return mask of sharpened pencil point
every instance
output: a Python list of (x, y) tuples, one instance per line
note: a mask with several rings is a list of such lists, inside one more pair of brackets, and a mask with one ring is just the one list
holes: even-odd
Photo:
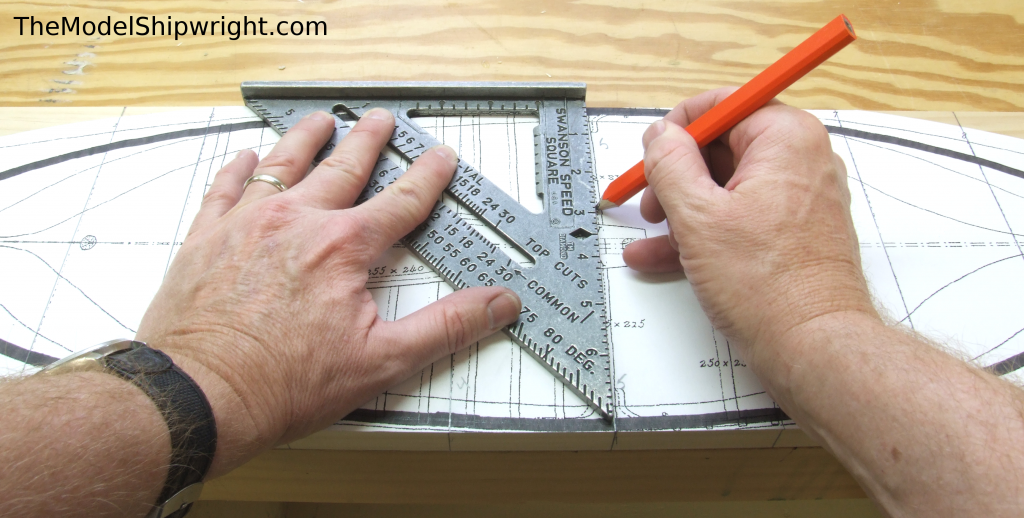
[(608, 200), (603, 199), (596, 205), (596, 209), (601, 211), (617, 207), (616, 204)]

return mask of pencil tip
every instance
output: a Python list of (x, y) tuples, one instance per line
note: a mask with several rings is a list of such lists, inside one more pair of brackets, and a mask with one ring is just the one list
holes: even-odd
[(603, 211), (608, 209), (617, 207), (616, 204), (608, 200), (602, 199), (596, 206), (597, 210)]

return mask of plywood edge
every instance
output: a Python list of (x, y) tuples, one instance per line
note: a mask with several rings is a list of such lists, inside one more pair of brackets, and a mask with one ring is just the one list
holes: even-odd
[(654, 502), (598, 503), (577, 502), (446, 504), (335, 504), (288, 502), (240, 502), (205, 500), (196, 503), (188, 514), (189, 518), (366, 518), (406, 518), (412, 516), (423, 518), (529, 517), (534, 518), (563, 518), (570, 516), (614, 517), (631, 516), (651, 518), (677, 518), (683, 516), (698, 516), (706, 518), (750, 517), (767, 518), (818, 518), (826, 516), (836, 518), (882, 518), (881, 514), (869, 499), (857, 499), (719, 502)]
[(448, 432), (390, 431), (349, 431), (329, 428), (288, 444), (286, 449), (303, 450), (350, 450), (373, 451), (391, 450), (396, 451), (449, 451), (449, 445)]
[(656, 431), (604, 432), (494, 432), (472, 431), (383, 431), (348, 429), (341, 427), (333, 427), (280, 447), (295, 450), (382, 451), (590, 451), (617, 450), (674, 450), (813, 447), (817, 444), (798, 428), (792, 427), (783, 428)]
[(758, 448), (638, 451), (526, 452), (382, 452), (274, 450), (265, 453), (230, 474), (207, 483), (202, 498), (210, 500), (319, 502), (330, 503), (589, 502), (794, 500), (803, 499), (864, 498), (863, 491), (835, 458), (820, 448)]
[(658, 450), (740, 448), (771, 448), (782, 430), (778, 428), (766, 428), (764, 429), (702, 430), (656, 431), (618, 432), (614, 450)]
[(612, 449), (614, 437), (613, 432), (537, 432), (515, 433), (490, 433), (452, 432), (450, 436), (451, 451), (599, 451)]
[(773, 446), (775, 448), (819, 447), (818, 443), (812, 439), (801, 429), (794, 427), (788, 427), (780, 432)]

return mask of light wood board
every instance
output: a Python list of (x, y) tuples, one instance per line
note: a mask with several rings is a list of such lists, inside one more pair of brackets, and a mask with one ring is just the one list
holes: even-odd
[[(802, 108), (894, 110), (1024, 111), (1024, 56), (1021, 51), (1024, 28), (1024, 3), (1017, 0), (852, 0), (843, 2), (808, 0), (705, 0), (701, 2), (601, 0), (558, 1), (538, 0), (356, 0), (336, 3), (313, 0), (206, 1), (182, 0), (171, 3), (79, 2), (71, 10), (63, 0), (33, 0), (0, 4), (4, 28), (0, 33), (0, 105), (36, 106), (55, 105), (210, 105), (241, 104), (237, 84), (245, 80), (585, 81), (590, 85), (589, 101), (592, 106), (670, 106), (705, 89), (742, 84), (841, 12), (850, 16), (860, 39), (783, 93), (781, 99)], [(30, 16), (46, 21), (67, 15), (95, 21), (143, 15), (187, 21), (235, 20), (263, 17), (273, 25), (280, 21), (325, 22), (327, 36), (247, 36), (232, 42), (227, 36), (63, 36), (19, 35), (15, 16)]]
[(773, 518), (878, 518), (882, 516), (870, 501), (863, 499), (827, 499), (829, 500), (710, 502), (674, 502), (611, 504), (561, 503), (481, 504), (356, 504), (282, 503), (219, 501), (202, 501), (195, 504), (188, 518), (410, 518), (522, 518), (669, 518), (690, 517), (713, 518), (742, 517)]
[(735, 449), (608, 452), (376, 452), (271, 450), (227, 475), (207, 483), (202, 498), (210, 500), (341, 503), (468, 503), (577, 502), (600, 503), (777, 500), (805, 500), (864, 497), (864, 493), (842, 466), (825, 450), (813, 448)]

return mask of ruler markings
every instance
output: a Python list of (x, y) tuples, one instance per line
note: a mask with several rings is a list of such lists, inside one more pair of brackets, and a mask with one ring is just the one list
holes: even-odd
[[(319, 85), (315, 96), (305, 96), (311, 91), (298, 84), (279, 83), (271, 86), (243, 84), (243, 96), (249, 106), (281, 133), (307, 114), (316, 110), (334, 111), (342, 118), (356, 119), (373, 107), (385, 107), (395, 115), (396, 127), (389, 144), (410, 162), (441, 142), (415, 124), (414, 116), (536, 115), (540, 120), (535, 135), (536, 182), (544, 205), (544, 213), (532, 213), (467, 162), (460, 160), (447, 192), (473, 215), (524, 255), (533, 264), (521, 264), (473, 227), (458, 211), (439, 201), (424, 223), (402, 240), (454, 288), (502, 285), (516, 291), (524, 305), (519, 321), (504, 329), (511, 338), (608, 420), (614, 415), (604, 282), (597, 232), (597, 214), (593, 208), (599, 195), (592, 167), (589, 130), (582, 94), (549, 96), (536, 100), (510, 99), (479, 100), (449, 99), (426, 100), (424, 94), (437, 91), (438, 85), (393, 89), (352, 88), (350, 84)], [(366, 201), (394, 182), (404, 171), (389, 158), (381, 156), (358, 202)], [(329, 152), (350, 128), (339, 119), (337, 131), (324, 151)], [(461, 86), (450, 91), (460, 94), (472, 94), (484, 91)], [(514, 96), (519, 91), (506, 89), (500, 93)]]

